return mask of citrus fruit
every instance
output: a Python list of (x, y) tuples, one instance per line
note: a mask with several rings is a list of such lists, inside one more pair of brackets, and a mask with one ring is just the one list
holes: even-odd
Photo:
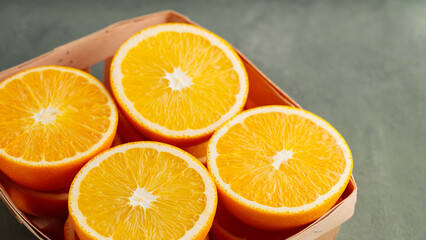
[[(122, 113), (121, 109), (117, 109), (118, 111), (118, 119), (117, 132), (120, 136), (121, 138), (124, 143), (137, 141), (141, 141), (145, 140), (143, 136), (133, 127)], [(104, 83), (107, 90), (112, 93), (111, 90), (109, 74), (110, 74), (108, 69), (108, 72), (105, 68), (105, 76)]]
[(206, 165), (207, 161), (206, 162), (207, 147), (208, 141), (204, 141), (206, 142), (202, 142), (202, 143), (187, 147), (186, 147), (181, 148), (197, 158), (203, 165)]
[(64, 240), (79, 240), (79, 238), (76, 233), (69, 217), (68, 217), (65, 223), (64, 228)]
[[(79, 238), (75, 231), (69, 218), (68, 217), (65, 223), (64, 230), (64, 240), (79, 240)], [(210, 239), (208, 235), (207, 235), (205, 239), (205, 240), (209, 240)]]
[(11, 180), (7, 178), (4, 174), (0, 172), (0, 180), (13, 203), (15, 204), (17, 208), (24, 212), (35, 216), (48, 217), (66, 217), (68, 214), (67, 202), (68, 200), (68, 188), (52, 191), (39, 191), (31, 189), (26, 188), (17, 184)]
[(211, 230), (211, 234), (213, 239), (226, 240), (242, 240), (240, 239), (249, 240), (279, 240), (286, 239), (300, 231), (302, 227), (295, 228), (278, 231), (267, 231), (255, 228), (252, 227), (240, 221), (229, 212), (223, 205), (219, 200), (216, 214), (214, 220)]
[(110, 149), (97, 156), (83, 167), (77, 175), (70, 188), (69, 209), (71, 220), (78, 236), (83, 239), (204, 239), (207, 235), (212, 223), (216, 209), (217, 201), (216, 188), (212, 179), (206, 168), (191, 155), (176, 147), (167, 144), (155, 142), (133, 142)]
[(296, 108), (281, 106), (266, 106), (247, 110), (236, 116), (218, 129), (209, 141), (207, 153), (207, 163), (218, 188), (219, 196), (228, 210), (239, 219), (249, 225), (266, 230), (274, 230), (295, 227), (311, 222), (326, 213), (338, 199), (346, 187), (350, 179), (353, 164), (350, 149), (341, 135), (329, 124), (319, 117), (307, 111)]
[(166, 23), (147, 28), (139, 32), (123, 43), (113, 58), (111, 66), (110, 84), (115, 98), (126, 117), (136, 129), (149, 139), (165, 142), (175, 145), (184, 146), (193, 145), (208, 139), (215, 130), (227, 120), (243, 109), (248, 93), (248, 79), (246, 71), (242, 62), (238, 55), (228, 43), (216, 35), (202, 28), (192, 25), (180, 23)]
[[(64, 240), (79, 240), (79, 238), (75, 231), (69, 218), (68, 217), (65, 223), (64, 230)], [(207, 235), (205, 239), (206, 240), (210, 240), (209, 235)]]
[(0, 83), (0, 168), (10, 178), (21, 185), (30, 188), (41, 190), (50, 190), (63, 188), (69, 186), (74, 176), (83, 165), (91, 158), (111, 145), (115, 134), (117, 123), (117, 112), (114, 102), (102, 84), (91, 75), (74, 68), (55, 66), (45, 66), (26, 70), (10, 77)]

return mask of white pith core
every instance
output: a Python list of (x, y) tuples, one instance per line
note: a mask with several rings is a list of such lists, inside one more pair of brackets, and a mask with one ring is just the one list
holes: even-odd
[(178, 90), (176, 91), (181, 91), (182, 89), (190, 86), (191, 84), (192, 86), (192, 79), (185, 73), (187, 72), (182, 71), (180, 67), (176, 67), (178, 68), (174, 68), (174, 70), (172, 73), (166, 72), (165, 78), (170, 81), (169, 86), (173, 91)]
[(287, 164), (288, 160), (292, 158), (293, 157), (293, 153), (292, 150), (288, 150), (284, 149), (283, 150), (279, 152), (275, 155), (273, 157), (274, 163), (273, 161), (272, 166), (277, 170), (279, 170), (279, 168), (281, 165), (282, 164)]
[(143, 188), (138, 187), (134, 192), (132, 196), (130, 197), (129, 198), (129, 204), (134, 207), (138, 207), (136, 206), (142, 207), (145, 209), (150, 208), (150, 204), (155, 201), (158, 197), (147, 191)]
[(42, 108), (39, 113), (35, 113), (33, 117), (37, 123), (39, 122), (43, 124), (53, 123), (52, 122), (57, 118), (55, 117), (61, 113), (61, 112), (54, 107), (50, 106), (46, 107), (48, 108)]

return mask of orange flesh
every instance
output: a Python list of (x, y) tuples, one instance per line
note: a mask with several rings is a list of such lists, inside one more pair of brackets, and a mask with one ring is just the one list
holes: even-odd
[[(264, 113), (252, 115), (245, 119), (243, 124), (236, 124), (223, 136), (219, 140), (216, 147), (218, 154), (216, 161), (220, 176), (230, 187), (233, 191), (247, 199), (265, 205), (273, 207), (296, 207), (313, 202), (321, 195), (327, 193), (338, 181), (345, 168), (345, 160), (343, 152), (334, 139), (328, 132), (311, 121), (300, 116), (276, 113)], [(277, 170), (274, 166), (274, 156), (284, 150), (293, 152), (292, 157), (280, 163)]]
[(36, 162), (44, 161), (51, 162), (75, 156), (77, 153), (86, 151), (99, 141), (108, 129), (110, 122), (109, 118), (111, 114), (110, 107), (106, 107), (108, 100), (96, 85), (91, 84), (84, 78), (71, 73), (51, 69), (38, 72), (28, 73), (20, 79), (13, 80), (0, 90), (0, 145), (0, 149), (4, 149), (7, 154), (27, 161)]
[[(125, 94), (134, 105), (137, 111), (148, 120), (172, 130), (199, 129), (206, 127), (219, 120), (236, 102), (236, 96), (240, 90), (239, 78), (231, 62), (226, 56), (223, 51), (202, 37), (189, 33), (164, 32), (153, 37), (149, 37), (128, 52), (121, 65), (122, 72), (124, 76), (122, 82)], [(166, 76), (179, 68), (191, 80), (192, 84), (179, 90), (171, 90), (170, 83)], [(184, 79), (178, 77), (177, 82), (182, 82)]]
[[(178, 157), (166, 152), (159, 152), (154, 149), (148, 148), (144, 149), (130, 149), (122, 153), (116, 153), (100, 163), (99, 167), (91, 169), (82, 181), (79, 190), (78, 206), (86, 220), (88, 225), (100, 234), (115, 239), (177, 239), (183, 236), (187, 230), (192, 228), (205, 208), (207, 198), (204, 192), (205, 188), (202, 177), (183, 160)], [(144, 207), (140, 205), (134, 206), (130, 205), (130, 199), (138, 188), (150, 193), (157, 198), (150, 203), (149, 207)], [(138, 199), (143, 200), (144, 196)]]

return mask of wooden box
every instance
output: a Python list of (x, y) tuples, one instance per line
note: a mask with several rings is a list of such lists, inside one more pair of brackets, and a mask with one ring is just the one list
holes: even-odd
[[(163, 11), (123, 21), (118, 22), (91, 34), (71, 42), (58, 47), (51, 51), (14, 67), (0, 72), (0, 82), (6, 78), (14, 74), (26, 69), (44, 65), (57, 65), (68, 66), (84, 70), (90, 73), (90, 67), (103, 61), (107, 74), (111, 61), (112, 57), (118, 48), (124, 41), (137, 32), (147, 27), (161, 23), (172, 22), (180, 22), (198, 25), (186, 17), (174, 11)], [(336, 205), (320, 218), (288, 239), (336, 239), (340, 225), (347, 220), (353, 215), (357, 196), (357, 186), (352, 176), (351, 179), (345, 191), (342, 196), (342, 201)], [(236, 49), (246, 67), (249, 78), (249, 94), (246, 106), (248, 108), (265, 105), (288, 105), (296, 107), (301, 107), (283, 91), (269, 79), (240, 52)], [(40, 239), (54, 239), (62, 237), (54, 234), (60, 234), (63, 230), (61, 225), (53, 220), (49, 226), (49, 220), (44, 219), (46, 228), (37, 227), (40, 219), (35, 219), (19, 210), (11, 199), (1, 182), (0, 183), (0, 196), (12, 213), (20, 223), (24, 224), (34, 235)], [(109, 76), (105, 74), (106, 81)]]

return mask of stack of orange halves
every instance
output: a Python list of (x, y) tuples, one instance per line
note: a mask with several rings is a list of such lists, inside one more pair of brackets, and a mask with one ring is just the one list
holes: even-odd
[[(22, 202), (19, 207), (28, 214), (60, 217), (69, 214), (65, 229), (65, 239), (206, 239), (210, 230), (213, 239), (281, 239), (323, 215), (337, 202), (349, 181), (352, 170), (352, 156), (346, 142), (334, 128), (318, 116), (300, 109), (283, 106), (265, 106), (242, 111), (248, 95), (249, 81), (245, 68), (238, 55), (227, 42), (207, 30), (192, 25), (175, 23), (158, 25), (142, 30), (122, 44), (111, 63), (110, 82), (112, 97), (106, 88), (90, 74), (69, 67), (47, 66), (30, 69), (15, 75), (0, 83), (0, 166), (9, 194), (16, 192), (15, 203)], [(116, 134), (120, 115), (134, 130), (133, 136), (142, 136), (150, 141), (131, 142), (110, 148)], [(24, 201), (29, 198), (39, 201)]]

